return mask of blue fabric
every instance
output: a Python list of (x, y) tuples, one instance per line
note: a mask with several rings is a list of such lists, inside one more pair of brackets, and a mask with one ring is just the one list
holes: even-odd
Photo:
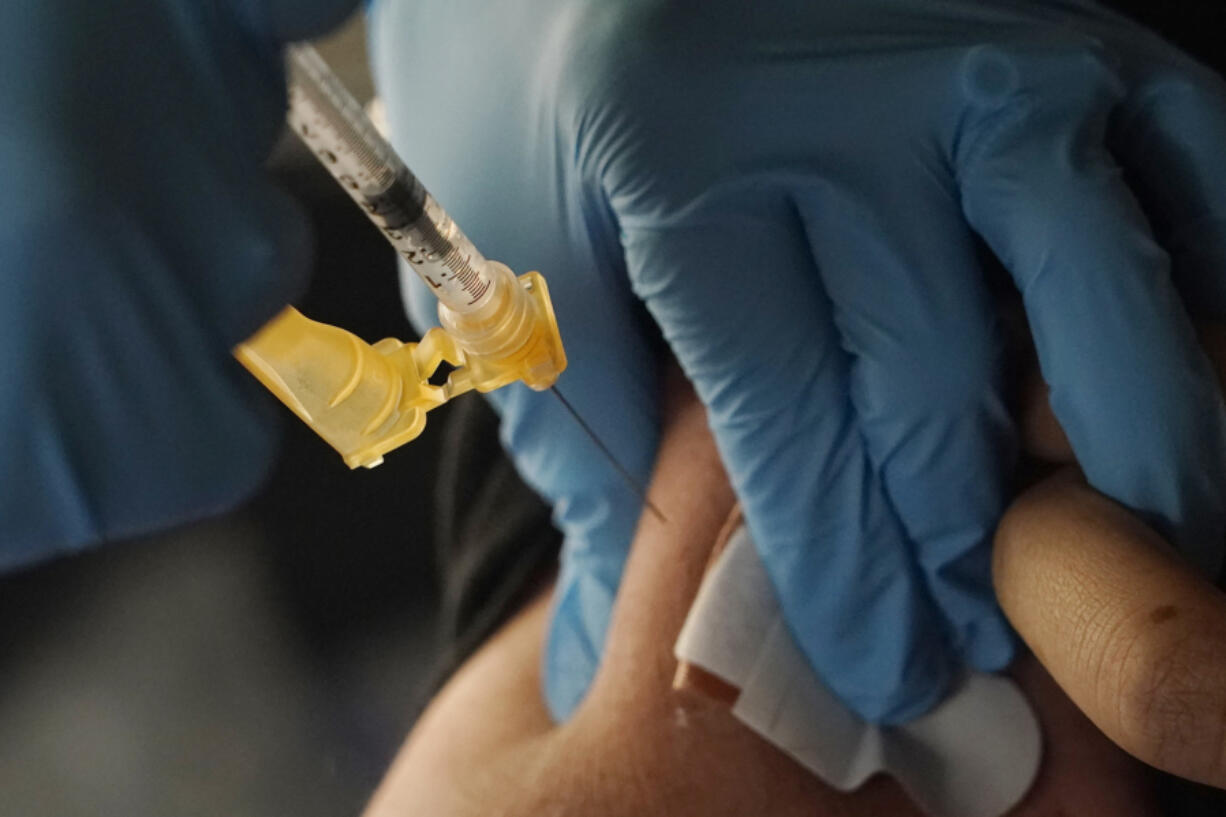
[[(414, 0), (373, 6), (373, 61), (397, 147), (486, 255), (548, 277), (571, 363), (559, 386), (640, 479), (647, 480), (658, 437), (655, 329), (642, 320), (645, 308), (695, 385), (794, 636), (829, 687), (865, 719), (888, 723), (914, 718), (939, 700), (959, 664), (997, 671), (1014, 655), (1014, 638), (994, 602), (989, 573), (990, 538), (1007, 498), (1017, 436), (1003, 399), (1001, 335), (975, 251), (981, 238), (1008, 267), (1023, 296), (1056, 411), (1093, 485), (1145, 514), (1202, 570), (1219, 568), (1226, 515), (1226, 408), (1184, 306), (1204, 317), (1226, 318), (1226, 97), (1221, 80), (1143, 29), (1088, 2), (806, 1)], [(523, 474), (553, 505), (566, 542), (545, 659), (545, 691), (554, 716), (564, 719), (580, 701), (596, 669), (639, 504), (549, 396), (511, 388), (492, 397), (503, 418), (503, 437)], [(435, 322), (435, 301), (406, 274), (408, 310), (421, 327)]]
[(355, 4), (338, 0), (278, 2), (151, 0), (105, 5), (84, 0), (41, 0), (0, 4), (0, 266), (0, 568), (181, 522), (231, 506), (254, 486), (271, 460), (275, 428), (257, 384), (230, 358), (229, 350), (290, 299), (308, 270), (310, 241), (303, 214), (266, 177), (261, 166), (285, 118), (279, 39), (323, 30)]

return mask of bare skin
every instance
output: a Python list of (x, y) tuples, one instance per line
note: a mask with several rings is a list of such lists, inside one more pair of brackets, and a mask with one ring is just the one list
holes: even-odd
[[(581, 815), (585, 817), (675, 815), (748, 815), (846, 817), (911, 817), (920, 813), (892, 781), (877, 777), (853, 794), (836, 793), (741, 725), (721, 706), (686, 705), (683, 712), (670, 684), (676, 664), (670, 650), (699, 583), (710, 549), (734, 500), (698, 404), (684, 385), (672, 383), (663, 440), (650, 493), (670, 512), (667, 526), (645, 515), (637, 532), (616, 607), (603, 664), (589, 694), (570, 722), (554, 727), (541, 700), (539, 666), (547, 614), (546, 591), (497, 633), (455, 676), (422, 717), (368, 809), (367, 817), (426, 814), (447, 817), (470, 815)], [(1159, 813), (1148, 796), (1143, 770), (1092, 727), (1033, 660), (1022, 660), (1015, 672), (1040, 712), (1048, 745), (1044, 765), (1033, 791), (1013, 813), (1017, 817), (1056, 817), (1062, 813), (1138, 817)]]
[[(1083, 712), (1122, 748), (1151, 765), (1192, 780), (1226, 789), (1226, 595), (1185, 566), (1166, 542), (1127, 511), (1090, 488), (1073, 465), (1026, 492), (1011, 507), (997, 532), (994, 553), (994, 580), (999, 600), (1009, 619), (1045, 667)], [(1047, 403), (1045, 387), (1033, 382), (1024, 417), (1028, 445), (1053, 461), (1073, 462), (1072, 452)], [(1202, 326), (1201, 340), (1226, 385), (1226, 327)]]

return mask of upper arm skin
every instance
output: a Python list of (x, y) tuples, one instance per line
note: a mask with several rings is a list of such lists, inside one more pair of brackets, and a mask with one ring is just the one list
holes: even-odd
[[(427, 710), (374, 799), (367, 817), (501, 815), (581, 815), (587, 817), (674, 815), (746, 815), (837, 817), (911, 817), (920, 813), (892, 781), (878, 777), (851, 795), (835, 792), (735, 720), (726, 709), (715, 705), (681, 707), (670, 685), (676, 665), (671, 649), (699, 584), (711, 548), (734, 501), (698, 403), (682, 387), (674, 387), (665, 410), (666, 426), (650, 495), (669, 517), (666, 525), (645, 514), (640, 523), (614, 613), (604, 660), (587, 698), (567, 724), (552, 727), (540, 697), (539, 665), (548, 607), (543, 596), (534, 601), (469, 660)], [(1126, 817), (1151, 814), (1138, 784), (1137, 768), (1088, 725), (1033, 662), (1018, 676), (1039, 708), (1049, 743), (1047, 761), (1034, 791), (1014, 814), (1030, 816), (1085, 813)]]
[(540, 695), (540, 655), (548, 610), (547, 593), (542, 592), (484, 644), (456, 673), (423, 713), (375, 795), (366, 813), (367, 817), (391, 817), (395, 815), (488, 815), (490, 797), (511, 798), (518, 788), (534, 785), (522, 775), (523, 762), (540, 755), (554, 728)]
[(671, 685), (675, 664), (671, 649), (698, 586), (712, 546), (734, 500), (707, 428), (703, 411), (686, 386), (674, 382), (666, 397), (664, 437), (649, 493), (669, 518), (666, 524), (644, 514), (637, 533), (613, 615), (605, 657), (587, 698), (569, 722), (553, 728), (541, 700), (539, 667), (548, 607), (543, 597), (535, 600), (470, 659), (429, 707), (372, 802), (367, 817), (502, 815), (580, 815), (594, 817), (694, 814), (711, 815), (919, 815), (898, 788), (887, 780), (874, 780), (850, 798), (832, 791), (716, 706), (688, 706), (682, 714)]

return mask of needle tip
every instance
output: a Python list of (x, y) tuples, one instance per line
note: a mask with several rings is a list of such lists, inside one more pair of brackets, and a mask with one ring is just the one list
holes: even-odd
[(550, 390), (580, 427), (601, 452), (619, 474), (628, 487), (642, 502), (647, 509), (663, 524), (667, 524), (668, 520), (660, 510), (648, 497), (645, 490), (623, 465), (619, 462), (605, 443), (601, 440), (568, 400), (561, 393), (556, 386), (551, 386)]

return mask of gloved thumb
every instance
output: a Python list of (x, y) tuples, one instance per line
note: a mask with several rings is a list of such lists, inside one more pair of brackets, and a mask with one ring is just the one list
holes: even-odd
[(557, 722), (565, 721), (572, 715), (587, 693), (600, 662), (624, 563), (623, 559), (592, 559), (590, 552), (579, 555), (569, 548), (564, 552), (562, 568), (557, 584), (546, 642), (543, 671), (545, 699), (552, 718)]

